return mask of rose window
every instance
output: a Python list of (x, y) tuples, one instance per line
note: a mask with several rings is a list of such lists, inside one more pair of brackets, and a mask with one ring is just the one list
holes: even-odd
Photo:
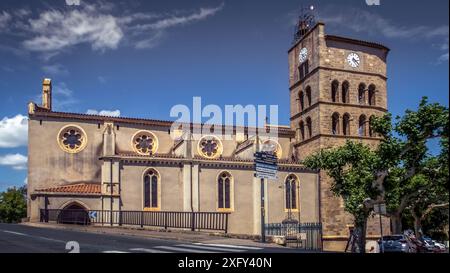
[(158, 145), (157, 139), (153, 133), (146, 131), (141, 131), (134, 135), (132, 143), (133, 147), (133, 149), (138, 153), (144, 155), (150, 155), (155, 153)]
[(209, 158), (214, 158), (218, 156), (222, 153), (222, 145), (219, 139), (213, 136), (206, 136), (208, 137), (203, 137), (199, 142), (198, 147), (199, 153), (203, 156)]
[(58, 136), (58, 142), (61, 148), (66, 152), (71, 153), (75, 153), (79, 152), (85, 148), (87, 141), (86, 135), (82, 128), (79, 127), (74, 125), (70, 125), (63, 128), (60, 132)]

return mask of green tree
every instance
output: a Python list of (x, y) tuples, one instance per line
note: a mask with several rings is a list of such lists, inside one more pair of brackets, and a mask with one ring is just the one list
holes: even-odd
[(0, 222), (14, 223), (20, 221), (20, 219), (26, 216), (26, 210), (27, 206), (26, 201), (26, 186), (22, 186), (24, 187), (16, 188), (17, 187), (9, 188), (0, 194)]
[(420, 179), (420, 174), (424, 177), (430, 175), (428, 163), (430, 159), (426, 145), (428, 140), (432, 138), (448, 138), (448, 109), (438, 104), (429, 104), (426, 98), (423, 98), (417, 111), (407, 110), (403, 118), (397, 117), (394, 123), (390, 114), (370, 120), (370, 126), (374, 133), (382, 136), (382, 140), (375, 150), (364, 144), (349, 141), (343, 146), (331, 149), (322, 150), (317, 153), (306, 158), (304, 163), (307, 167), (324, 170), (333, 180), (331, 188), (334, 194), (343, 198), (345, 210), (353, 215), (354, 219), (355, 230), (359, 235), (358, 248), (364, 253), (367, 219), (373, 210), (374, 203), (386, 202), (393, 225), (393, 233), (401, 233), (401, 217), (404, 210), (424, 191), (431, 188), (436, 182), (432, 179)]
[[(402, 215), (405, 209), (425, 193), (437, 194), (446, 185), (448, 190), (448, 161), (442, 153), (448, 154), (448, 137), (449, 113), (447, 108), (437, 103), (430, 104), (424, 96), (419, 105), (417, 111), (407, 110), (403, 117), (397, 117), (395, 122), (391, 122), (391, 115), (387, 114), (383, 117), (372, 120), (371, 124), (374, 131), (382, 135), (383, 139), (378, 147), (378, 153), (380, 158), (384, 163), (380, 169), (379, 186), (383, 188), (382, 199), (386, 202), (394, 233), (402, 233)], [(441, 156), (435, 157), (429, 155), (427, 145), (428, 141), (434, 138), (441, 138)], [(445, 179), (444, 173), (447, 173), (447, 178)]]
[(379, 160), (376, 153), (370, 149), (370, 147), (363, 144), (350, 141), (347, 141), (344, 146), (332, 149), (322, 150), (316, 154), (312, 155), (305, 159), (304, 163), (307, 167), (325, 170), (332, 179), (331, 190), (335, 195), (339, 196), (343, 199), (346, 211), (353, 215), (354, 221), (355, 231), (358, 235), (357, 247), (360, 252), (364, 252), (365, 248), (367, 219), (373, 209), (373, 201), (380, 195), (380, 191), (374, 186)]

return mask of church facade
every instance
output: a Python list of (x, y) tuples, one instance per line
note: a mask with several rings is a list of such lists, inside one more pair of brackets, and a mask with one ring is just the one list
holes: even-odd
[[(353, 220), (344, 210), (342, 201), (330, 192), (330, 181), (325, 173), (305, 168), (301, 163), (302, 159), (319, 149), (340, 146), (348, 139), (374, 145), (381, 139), (372, 133), (368, 122), (372, 116), (382, 115), (387, 111), (386, 90), (386, 60), (389, 49), (379, 44), (325, 34), (324, 23), (318, 23), (313, 26), (299, 25), (300, 35), (288, 52), (291, 119), (290, 126), (267, 126), (260, 128), (217, 126), (200, 135), (195, 135), (193, 129), (202, 129), (203, 124), (188, 124), (188, 130), (174, 130), (172, 121), (81, 114), (52, 111), (52, 81), (44, 78), (42, 90), (42, 104), (29, 103), (28, 188), (28, 216), (31, 221), (39, 221), (39, 210), (43, 208), (63, 209), (75, 206), (90, 210), (229, 212), (228, 232), (239, 234), (261, 234), (260, 179), (254, 177), (253, 155), (263, 145), (268, 145), (278, 157), (278, 179), (265, 181), (265, 223), (279, 223), (289, 217), (303, 222), (322, 222), (324, 249), (344, 249)], [(378, 223), (372, 222), (368, 229), (368, 238), (379, 236)], [(385, 229), (389, 229), (389, 219), (384, 219)], [(266, 133), (276, 128), (277, 136)], [(224, 137), (225, 132), (232, 132), (230, 136)]]

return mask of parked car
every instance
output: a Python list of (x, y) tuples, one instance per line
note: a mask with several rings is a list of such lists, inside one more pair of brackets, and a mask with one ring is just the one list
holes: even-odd
[(381, 247), (384, 252), (393, 252), (412, 253), (417, 252), (416, 247), (412, 241), (410, 240), (408, 236), (401, 234), (397, 235), (393, 235), (383, 236), (382, 245), (379, 246)]

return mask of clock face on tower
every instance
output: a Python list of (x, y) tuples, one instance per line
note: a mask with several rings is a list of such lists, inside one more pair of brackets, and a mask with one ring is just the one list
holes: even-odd
[(351, 53), (347, 56), (347, 61), (351, 67), (355, 68), (359, 66), (360, 64), (360, 59), (359, 55), (353, 52)]
[(307, 59), (308, 51), (306, 48), (302, 48), (299, 53), (299, 62), (302, 63)]

